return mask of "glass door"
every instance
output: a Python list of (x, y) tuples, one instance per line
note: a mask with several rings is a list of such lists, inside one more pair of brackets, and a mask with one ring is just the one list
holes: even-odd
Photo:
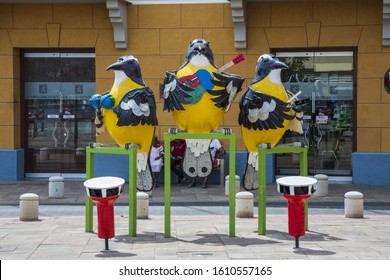
[(24, 82), (25, 103), (28, 122), (25, 129), (28, 137), (26, 151), (26, 172), (61, 173), (74, 173), (85, 172), (85, 148), (89, 142), (95, 141), (94, 111), (89, 104), (89, 97), (95, 93), (95, 55), (91, 53), (43, 53), (25, 52), (24, 57)]
[[(302, 92), (298, 98), (308, 100), (308, 104), (304, 106), (303, 135), (298, 135), (287, 132), (283, 139), (283, 143), (296, 142), (304, 142), (309, 148), (309, 174), (324, 174), (336, 176), (351, 176), (351, 157), (354, 145), (353, 134), (354, 86), (354, 60), (352, 51), (330, 52), (279, 52), (275, 55), (290, 67), (282, 72), (282, 81), (286, 88), (293, 93)], [(278, 175), (291, 174), (298, 174), (299, 160), (297, 155), (277, 155), (276, 162)]]

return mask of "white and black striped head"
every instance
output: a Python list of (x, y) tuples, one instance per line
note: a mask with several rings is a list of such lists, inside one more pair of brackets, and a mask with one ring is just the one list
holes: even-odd
[(108, 66), (106, 70), (114, 70), (115, 72), (115, 79), (123, 79), (125, 78), (123, 74), (138, 84), (145, 86), (145, 84), (142, 78), (141, 70), (140, 67), (138, 59), (131, 55), (127, 56), (123, 56), (118, 59), (118, 61), (113, 64), (109, 66)]
[(213, 54), (208, 42), (203, 39), (199, 38), (190, 42), (189, 46), (186, 53), (186, 60), (182, 67), (189, 63), (190, 62), (195, 65), (199, 67), (204, 67), (210, 64), (214, 65), (214, 61)]
[(274, 55), (268, 54), (264, 54), (259, 57), (259, 58), (256, 65), (256, 71), (255, 69), (256, 74), (254, 80), (253, 78), (252, 84), (253, 84), (260, 81), (266, 77), (269, 76), (269, 77), (273, 82), (277, 83), (281, 83), (280, 78), (280, 71), (283, 69), (288, 69), (288, 66), (284, 63), (278, 60)]

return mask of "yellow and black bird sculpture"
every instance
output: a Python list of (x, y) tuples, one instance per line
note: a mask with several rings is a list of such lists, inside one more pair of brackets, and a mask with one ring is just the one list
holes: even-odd
[(243, 178), (243, 185), (246, 190), (258, 189), (258, 144), (265, 144), (270, 147), (277, 145), (287, 129), (302, 134), (302, 109), (294, 103), (296, 98), (292, 96), (285, 89), (281, 81), (281, 70), (289, 68), (286, 64), (278, 60), (274, 55), (264, 54), (259, 57), (257, 62), (255, 76), (249, 87), (241, 97), (239, 103), (240, 109), (238, 121), (241, 127), (243, 140), (248, 152), (247, 166)]
[[(172, 113), (175, 121), (179, 130), (191, 133), (209, 133), (219, 128), (225, 114), (237, 94), (241, 89), (244, 79), (239, 76), (223, 72), (228, 66), (222, 67), (218, 69), (214, 62), (213, 54), (208, 42), (203, 39), (195, 39), (190, 43), (186, 53), (186, 60), (177, 71), (168, 71), (164, 80), (164, 109)], [(210, 139), (203, 140), (187, 139), (186, 141), (187, 147), (183, 163), (183, 169), (185, 173), (191, 177), (204, 177), (209, 175), (212, 169), (212, 163), (209, 149)], [(229, 66), (236, 64), (243, 60), (243, 56), (238, 56), (237, 59), (232, 61)]]
[(140, 147), (137, 152), (137, 190), (146, 192), (151, 191), (154, 185), (152, 173), (151, 172), (149, 154), (155, 132), (155, 128), (158, 124), (156, 113), (156, 107), (154, 95), (151, 89), (146, 86), (143, 80), (139, 63), (133, 55), (119, 57), (117, 62), (109, 66), (106, 70), (113, 70), (115, 74), (115, 79), (112, 87), (109, 92), (102, 95), (97, 94), (92, 96), (90, 100), (92, 106), (96, 109), (97, 117), (95, 121), (98, 133), (106, 129), (119, 146), (125, 148), (131, 144), (139, 145)]

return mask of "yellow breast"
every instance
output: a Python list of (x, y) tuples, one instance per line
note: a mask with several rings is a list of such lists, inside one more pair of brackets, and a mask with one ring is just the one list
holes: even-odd
[[(270, 143), (272, 147), (276, 146), (280, 140), (283, 136), (288, 127), (289, 120), (284, 120), (283, 124), (284, 128), (273, 129), (265, 130), (257, 130), (249, 129), (242, 127), (242, 135), (244, 143), (248, 151), (253, 152), (258, 152), (257, 144), (261, 144)], [(287, 93), (282, 85), (276, 84), (269, 81), (270, 80), (266, 78), (261, 81), (250, 86), (257, 91), (266, 93), (270, 95), (274, 96), (286, 102), (289, 98)]]
[[(154, 126), (147, 125), (127, 126), (117, 126), (118, 116), (111, 110), (103, 110), (103, 120), (107, 130), (111, 136), (120, 147), (123, 147), (127, 144), (137, 144), (141, 146), (139, 152), (148, 153), (150, 149), (154, 135), (155, 130)], [(119, 104), (122, 98), (126, 93), (132, 89), (137, 88), (142, 88), (142, 86), (135, 83), (129, 79), (126, 79), (118, 85), (114, 84), (111, 90), (110, 89), (110, 93), (115, 99), (115, 107)]]
[[(207, 133), (217, 129), (220, 125), (222, 123), (225, 112), (224, 110), (215, 106), (215, 102), (210, 99), (215, 98), (207, 92), (205, 92), (202, 97), (197, 103), (193, 104), (186, 104), (182, 106), (186, 109), (183, 111), (174, 110), (173, 116), (177, 125), (180, 130), (185, 130), (189, 133)], [(210, 64), (204, 68), (200, 68), (190, 63), (181, 69), (177, 73), (177, 77), (180, 78), (185, 76), (192, 75), (198, 70), (202, 69), (206, 70), (212, 74), (212, 72), (216, 71), (216, 68)], [(213, 90), (221, 89), (223, 88), (215, 86)]]

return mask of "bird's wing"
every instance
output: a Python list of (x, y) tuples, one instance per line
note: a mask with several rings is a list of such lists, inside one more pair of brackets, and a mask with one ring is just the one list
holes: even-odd
[(215, 103), (215, 106), (223, 109), (228, 112), (230, 106), (237, 94), (241, 90), (244, 80), (245, 79), (237, 75), (230, 74), (224, 73), (213, 72), (213, 74), (216, 79), (210, 80), (214, 85), (223, 88), (220, 90), (210, 90), (208, 91), (211, 95), (216, 96), (212, 99)]
[(155, 126), (158, 125), (157, 117), (156, 112), (156, 105), (153, 92), (147, 87), (144, 88), (134, 89), (125, 94), (119, 103), (114, 110), (118, 117), (117, 126), (136, 126), (140, 124), (143, 125), (151, 125)]
[(182, 104), (189, 104), (189, 101), (186, 99), (192, 97), (188, 93), (193, 91), (193, 89), (187, 86), (180, 82), (178, 78), (175, 74), (171, 72), (167, 72), (164, 81), (163, 88), (163, 92), (164, 102), (163, 111), (168, 110), (168, 112), (176, 110), (185, 110)]
[(291, 120), (295, 118), (295, 114), (290, 114), (291, 105), (275, 97), (265, 93), (253, 90), (252, 88), (248, 88), (240, 100), (239, 104), (240, 108), (239, 119), (239, 124), (246, 128), (256, 130), (264, 130), (275, 129), (284, 127), (283, 123), (286, 119)]

